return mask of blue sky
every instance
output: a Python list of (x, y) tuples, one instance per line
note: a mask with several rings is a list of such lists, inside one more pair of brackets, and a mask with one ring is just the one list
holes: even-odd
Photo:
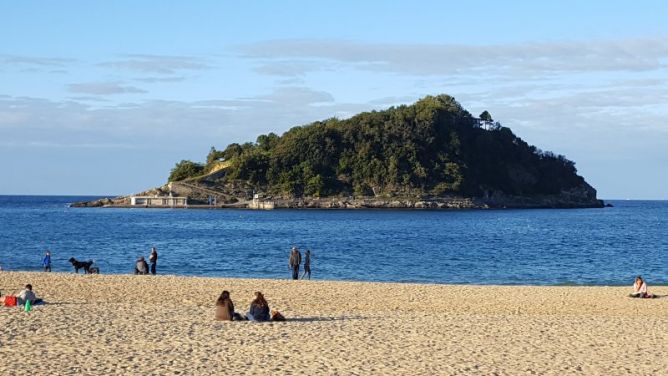
[(410, 1), (338, 1), (334, 2), (276, 1), (237, 2), (227, 1), (103, 1), (21, 2), (3, 1), (0, 6), (0, 194), (127, 194), (163, 184), (173, 164), (182, 159), (203, 160), (211, 145), (221, 148), (232, 142), (253, 141), (259, 134), (285, 131), (291, 127), (334, 116), (344, 118), (363, 111), (412, 102), (425, 95), (449, 93), (474, 114), (489, 110), (495, 118), (532, 145), (567, 156), (603, 198), (668, 199), (668, 123), (668, 27), (664, 19), (668, 9), (661, 1), (562, 1), (556, 2), (518, 1)]

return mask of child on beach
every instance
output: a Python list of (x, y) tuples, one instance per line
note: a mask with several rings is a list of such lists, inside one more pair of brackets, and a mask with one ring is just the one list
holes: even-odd
[(630, 297), (639, 298), (652, 298), (655, 296), (653, 295), (648, 293), (647, 290), (647, 285), (641, 276), (639, 276), (641, 275), (637, 276), (634, 282), (633, 289), (633, 293), (629, 295)]
[(43, 302), (42, 299), (38, 299), (33, 291), (33, 288), (31, 284), (27, 284), (26, 286), (25, 284), (25, 289), (18, 293), (17, 296), (17, 304), (19, 305), (23, 305), (29, 300), (32, 305), (39, 304)]
[(43, 259), (43, 262), (44, 272), (51, 272), (51, 254), (49, 250), (47, 250)]
[(150, 255), (149, 254), (150, 271), (152, 275), (156, 275), (156, 267), (158, 256), (158, 255), (157, 251), (155, 247), (152, 247)]
[(311, 267), (310, 269), (311, 261), (311, 254), (310, 250), (306, 250), (305, 254), (304, 263), (304, 274), (302, 275), (302, 279), (304, 279), (308, 274), (308, 278), (310, 281), (311, 273)]
[(230, 297), (230, 292), (225, 290), (221, 294), (217, 300), (216, 303), (215, 319), (222, 321), (232, 321), (234, 318), (234, 305)]
[(255, 298), (250, 305), (250, 309), (246, 316), (247, 316), (248, 320), (255, 321), (270, 321), (270, 310), (267, 302), (262, 293), (258, 291), (259, 292), (255, 292)]

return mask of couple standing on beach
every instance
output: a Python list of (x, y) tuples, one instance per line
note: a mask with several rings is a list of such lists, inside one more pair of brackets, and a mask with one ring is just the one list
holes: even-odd
[(143, 257), (145, 256), (141, 256), (137, 259), (135, 267), (135, 274), (147, 275), (149, 272), (153, 275), (156, 275), (156, 270), (158, 255), (156, 247), (152, 247), (149, 257), (150, 268)]
[[(292, 280), (299, 280), (299, 270), (301, 262), (301, 254), (295, 245), (294, 247), (293, 245), (289, 260), (289, 267), (292, 271)], [(305, 254), (304, 265), (304, 274), (302, 277), (302, 279), (308, 275), (309, 281), (311, 276), (310, 261), (310, 250), (306, 250)]]

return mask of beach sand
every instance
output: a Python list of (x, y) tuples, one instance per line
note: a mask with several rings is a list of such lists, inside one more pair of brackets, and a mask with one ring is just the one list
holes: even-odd
[[(438, 285), (208, 278), (165, 276), (85, 275), (54, 273), (0, 272), (0, 288), (4, 294), (18, 292), (25, 283), (32, 283), (38, 296), (49, 302), (27, 313), (13, 307), (0, 307), (0, 375), (138, 374), (194, 375), (241, 374), (272, 375), (391, 375), (518, 375), (540, 374), (551, 375), (668, 375), (668, 299), (628, 299), (629, 287), (563, 287)], [(247, 310), (254, 291), (263, 291), (272, 309), (279, 309), (289, 322), (267, 323), (213, 321), (214, 301), (223, 289), (229, 290), (238, 312)], [(668, 286), (649, 287), (651, 292), (668, 296)]]

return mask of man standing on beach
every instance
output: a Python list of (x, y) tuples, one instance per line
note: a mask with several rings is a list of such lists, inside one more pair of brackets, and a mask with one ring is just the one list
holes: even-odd
[(158, 256), (156, 247), (152, 247), (150, 255), (149, 254), (150, 271), (152, 275), (156, 275), (156, 267)]
[(292, 269), (292, 278), (295, 280), (299, 279), (299, 267), (301, 263), (301, 255), (298, 249), (294, 246), (293, 246), (289, 260), (289, 268)]
[(43, 262), (44, 272), (51, 272), (51, 254), (49, 250), (47, 250), (43, 259)]

